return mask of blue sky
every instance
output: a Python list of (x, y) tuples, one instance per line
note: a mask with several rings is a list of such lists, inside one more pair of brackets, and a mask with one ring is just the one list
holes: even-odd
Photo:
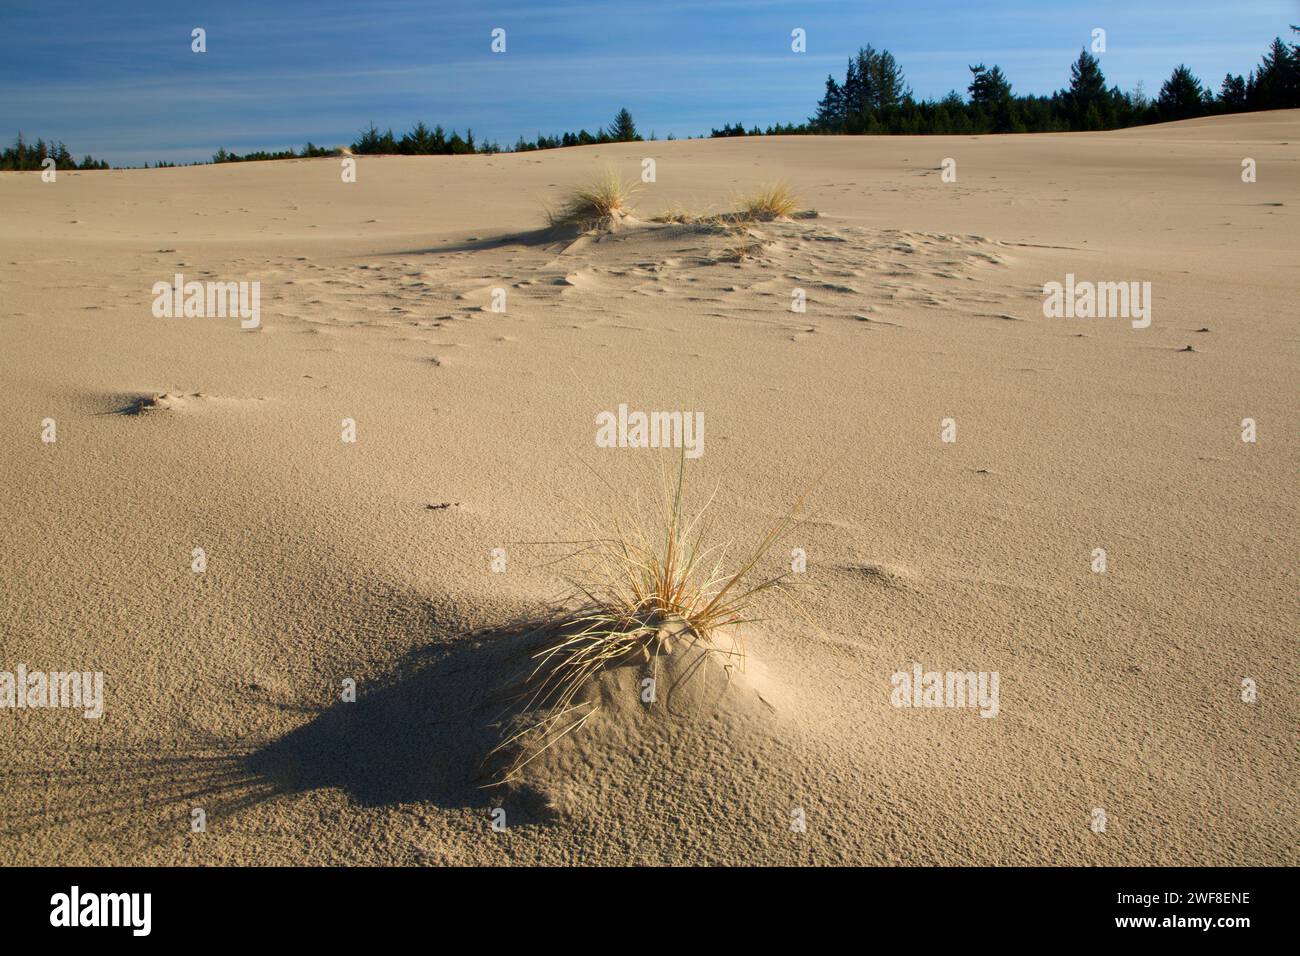
[[(1243, 73), (1256, 64), (1272, 38), (1300, 21), (1298, 0), (1131, 0), (1095, 3), (1048, 0), (875, 2), (735, 0), (515, 0), (503, 3), (445, 0), (199, 2), (0, 0), (0, 136), (9, 141), (16, 132), (65, 141), (78, 156), (89, 152), (116, 165), (208, 159), (220, 145), (232, 150), (349, 143), (369, 121), (400, 132), (421, 119), (511, 145), (517, 137), (602, 126), (625, 104), (644, 134), (697, 135), (728, 122), (761, 123), (803, 121), (813, 110), (829, 71), (841, 78), (847, 56), (866, 43), (893, 51), (917, 97), (936, 98), (969, 82), (968, 63), (1000, 64), (1017, 92), (1049, 93), (1067, 83), (1069, 64), (1097, 26), (1108, 32), (1102, 65), (1109, 82), (1128, 90), (1141, 80), (1152, 95), (1177, 63), (1184, 62), (1216, 88), (1226, 71)], [(198, 25), (207, 29), (207, 54), (190, 52), (190, 31)], [(807, 53), (790, 52), (790, 32), (798, 26), (807, 32)], [(490, 53), (490, 31), (506, 29), (507, 53)]]

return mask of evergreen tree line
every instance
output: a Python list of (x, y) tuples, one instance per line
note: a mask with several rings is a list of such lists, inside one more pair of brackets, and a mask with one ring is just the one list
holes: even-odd
[[(382, 133), (372, 122), (348, 148), (356, 155), (444, 155), (495, 154), (503, 151), (498, 142), (477, 143), (470, 128), (463, 138), (454, 128), (449, 134), (440, 124), (431, 128), (421, 120), (412, 129), (398, 137), (391, 128)], [(518, 152), (600, 143), (642, 141), (630, 112), (625, 108), (620, 110), (612, 123), (593, 134), (584, 129), (576, 133), (547, 136), (540, 134), (532, 141), (520, 137), (512, 150)], [(335, 154), (339, 151), (315, 146), (309, 142), (301, 151), (289, 150), (274, 152), (260, 151), (239, 155), (220, 149), (213, 157), (213, 163), (312, 157)]]
[[(844, 81), (828, 76), (824, 94), (815, 113), (803, 127), (772, 127), (767, 132), (871, 134), (875, 133), (936, 134), (1039, 132), (1110, 129), (1217, 114), (1300, 107), (1300, 45), (1275, 38), (1259, 65), (1245, 76), (1227, 74), (1216, 92), (1180, 63), (1152, 99), (1141, 88), (1125, 93), (1115, 86), (1108, 87), (1098, 59), (1085, 48), (1071, 67), (1069, 86), (1048, 96), (1014, 95), (1010, 81), (998, 65), (973, 64), (966, 98), (954, 90), (938, 101), (916, 101), (906, 83), (902, 69), (890, 52), (866, 47), (849, 59)], [(740, 124), (713, 131), (714, 136), (747, 135)]]
[[(337, 154), (339, 150), (316, 146), (309, 140), (300, 152), (292, 149), (277, 151), (258, 150), (241, 155), (229, 152), (223, 146), (213, 155), (212, 163), (218, 164), (223, 163), (300, 158), (312, 158)], [(157, 167), (173, 166), (176, 164), (159, 161)]]
[(600, 128), (593, 134), (582, 128), (577, 133), (567, 132), (560, 135), (545, 136), (540, 134), (532, 141), (526, 140), (521, 136), (512, 148), (513, 152), (521, 152), (574, 146), (621, 142), (642, 142), (644, 138), (638, 131), (632, 116), (627, 109), (623, 107), (608, 126)]
[[(453, 129), (449, 137), (441, 125), (437, 125), (431, 130), (422, 121), (398, 139), (390, 129), (382, 134), (372, 123), (349, 148), (353, 153), (363, 155), (427, 155), (440, 154), (451, 155), (470, 154), (481, 151), (475, 142), (472, 130), (468, 130), (464, 139)], [(484, 152), (496, 151), (485, 144)]]
[[(449, 137), (440, 125), (430, 130), (422, 120), (400, 138), (395, 137), (391, 129), (382, 134), (372, 123), (351, 146), (352, 152), (358, 154), (381, 154), (414, 155), (444, 154), (451, 155), (478, 153), (491, 154), (501, 152), (502, 148), (495, 142), (476, 145), (472, 130), (468, 130), (463, 140), (454, 129)], [(520, 152), (601, 143), (642, 141), (630, 112), (625, 108), (620, 110), (611, 124), (592, 133), (584, 129), (578, 131), (548, 136), (539, 133), (535, 140), (525, 140), (521, 135), (511, 151)]]
[[(954, 90), (938, 101), (914, 99), (901, 67), (891, 53), (868, 46), (849, 59), (843, 82), (829, 76), (815, 114), (805, 122), (746, 127), (739, 122), (711, 130), (711, 137), (787, 134), (956, 134), (1101, 130), (1219, 114), (1300, 107), (1300, 44), (1275, 38), (1258, 66), (1244, 75), (1227, 73), (1216, 92), (1180, 63), (1153, 98), (1147, 96), (1140, 85), (1129, 93), (1107, 84), (1098, 59), (1085, 48), (1071, 66), (1069, 86), (1048, 96), (1017, 95), (1000, 66), (971, 65), (967, 97)], [(503, 150), (496, 142), (477, 144), (470, 129), (462, 136), (420, 122), (398, 139), (391, 129), (381, 133), (372, 122), (349, 148), (359, 155), (493, 154)], [(518, 139), (511, 151), (519, 152), (593, 144), (643, 141), (630, 112), (624, 107), (608, 127), (547, 136), (539, 133), (535, 140)], [(79, 165), (62, 142), (28, 144), (20, 132), (14, 144), (0, 153), (0, 170), (40, 170), (45, 159), (53, 157), (57, 169), (109, 169), (109, 164), (86, 155)], [(212, 157), (213, 163), (320, 157), (340, 152), (308, 142), (301, 150), (255, 151), (241, 155), (220, 148)], [(1291, 26), (1292, 33), (1300, 35), (1300, 27)], [(160, 160), (159, 167), (176, 165)]]
[[(381, 133), (372, 122), (349, 147), (352, 153), (363, 155), (432, 155), (491, 154), (501, 152), (502, 148), (495, 142), (477, 145), (471, 129), (463, 138), (454, 129), (449, 136), (441, 125), (429, 128), (422, 120), (398, 139), (391, 129)], [(642, 141), (630, 112), (625, 108), (620, 110), (611, 124), (592, 133), (584, 129), (578, 132), (552, 136), (538, 135), (535, 141), (519, 140), (512, 149), (519, 152), (585, 144)], [(0, 154), (0, 170), (39, 170), (43, 159), (53, 155), (58, 169), (109, 169), (107, 162), (96, 162), (88, 155), (79, 167), (62, 143), (47, 144), (38, 139), (36, 146), (27, 146), (20, 133), (15, 145)], [(272, 151), (260, 150), (239, 154), (222, 147), (212, 156), (211, 163), (217, 164), (241, 162), (321, 157), (340, 154), (341, 150), (318, 146), (309, 141), (303, 148)], [(176, 163), (159, 160), (154, 168), (174, 167)]]
[(13, 145), (0, 152), (0, 171), (24, 171), (43, 170), (46, 158), (54, 158), (56, 170), (95, 169), (109, 169), (109, 164), (105, 161), (97, 161), (87, 154), (79, 164), (63, 142), (46, 143), (43, 139), (39, 139), (33, 144), (28, 144), (20, 131)]

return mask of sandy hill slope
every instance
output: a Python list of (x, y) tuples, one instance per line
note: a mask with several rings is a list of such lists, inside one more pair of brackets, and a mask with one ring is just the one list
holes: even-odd
[[(4, 379), (0, 670), (103, 671), (105, 713), (0, 708), (0, 825), (11, 862), (218, 863), (1296, 863), (1295, 660), (1297, 288), (1300, 284), (1300, 113), (1293, 110), (1106, 133), (993, 137), (787, 137), (631, 144), (490, 157), (359, 158), (356, 183), (343, 183), (338, 159), (58, 175), (0, 174), (0, 372)], [(746, 671), (682, 717), (629, 702), (638, 673), (608, 676), (609, 708), (536, 765), (525, 786), (484, 790), (482, 758), (498, 739), (493, 694), (520, 663), (519, 629), (566, 588), (556, 543), (580, 536), (586, 514), (636, 505), (673, 452), (596, 446), (596, 416), (620, 408), (704, 412), (703, 455), (686, 463), (688, 496), (711, 503), (715, 539), (749, 546), (829, 464), (800, 524), (763, 564), (775, 574), (807, 555), (791, 582), (801, 613), (774, 599), (745, 634)], [(648, 157), (657, 173), (633, 198), (638, 222), (605, 237), (546, 232), (543, 206), (610, 165), (633, 177)], [(154, 317), (152, 286), (185, 280), (260, 283), (260, 320)], [(1078, 281), (1151, 283), (1151, 320), (1044, 317), (1043, 285)], [(893, 707), (893, 676), (923, 670), (999, 673), (999, 709)], [(756, 225), (742, 237), (701, 224), (652, 221), (666, 212), (725, 213), (756, 185), (787, 180), (815, 215)]]

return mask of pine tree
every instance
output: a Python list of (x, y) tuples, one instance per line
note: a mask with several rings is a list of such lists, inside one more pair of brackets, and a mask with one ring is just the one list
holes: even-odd
[(1184, 64), (1180, 64), (1162, 86), (1157, 101), (1157, 107), (1163, 120), (1185, 119), (1201, 115), (1205, 112), (1205, 93), (1201, 83)]
[(616, 142), (625, 142), (640, 141), (641, 137), (637, 133), (634, 121), (630, 113), (626, 108), (621, 108), (607, 132), (609, 139)]
[(353, 152), (359, 154), (374, 154), (379, 152), (380, 135), (376, 127), (372, 122), (351, 147)]
[(466, 143), (454, 129), (448, 141), (448, 151), (454, 155), (460, 155), (470, 152)]
[(1077, 61), (1072, 65), (1070, 86), (1064, 97), (1071, 127), (1077, 129), (1099, 129), (1105, 121), (1100, 113), (1105, 95), (1105, 79), (1097, 59), (1084, 48)]
[(1219, 99), (1221, 105), (1229, 111), (1237, 111), (1243, 109), (1246, 104), (1246, 84), (1242, 76), (1238, 75), (1226, 74), (1220, 88)]
[(821, 130), (835, 132), (842, 131), (844, 124), (844, 95), (842, 89), (832, 76), (827, 75), (825, 95), (818, 104), (817, 113), (810, 121), (815, 127)]
[(860, 49), (856, 59), (857, 86), (855, 99), (848, 104), (850, 118), (861, 124), (870, 125), (875, 112), (877, 97), (874, 85), (875, 79), (875, 61), (878, 53), (869, 45), (864, 49)]
[(870, 62), (872, 108), (879, 113), (899, 108), (911, 95), (911, 91), (907, 88), (902, 70), (892, 54), (887, 50), (882, 50), (874, 56)]
[(432, 152), (432, 134), (426, 125), (420, 120), (411, 131), (404, 135), (399, 144), (400, 151), (406, 154), (422, 155)]
[(861, 132), (861, 118), (863, 106), (863, 82), (858, 70), (857, 64), (864, 52), (860, 50), (857, 61), (851, 57), (848, 61), (845, 81), (841, 89), (841, 113), (842, 119), (841, 128), (846, 131)]
[(1292, 108), (1300, 106), (1300, 48), (1289, 46), (1279, 38), (1275, 38), (1259, 67), (1253, 74), (1253, 89), (1248, 88), (1248, 106), (1253, 109), (1271, 109)]
[(968, 89), (971, 99), (971, 106), (989, 117), (994, 132), (1009, 132), (1015, 123), (1012, 112), (1012, 89), (1004, 74), (997, 65), (989, 69), (982, 63), (975, 66), (968, 67), (972, 74), (972, 81)]
[(1012, 98), (1012, 88), (999, 67), (988, 68), (983, 63), (968, 67), (973, 76), (972, 81), (968, 89), (972, 104), (990, 112), (1007, 103)]

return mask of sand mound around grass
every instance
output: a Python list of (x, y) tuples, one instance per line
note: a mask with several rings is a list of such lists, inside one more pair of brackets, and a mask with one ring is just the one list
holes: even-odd
[[(591, 715), (581, 726), (535, 756), (504, 784), (506, 789), (540, 795), (552, 812), (566, 815), (589, 805), (600, 787), (600, 778), (614, 765), (630, 762), (645, 769), (653, 763), (671, 764), (674, 755), (686, 747), (729, 753), (750, 753), (772, 750), (772, 746), (753, 747), (753, 737), (780, 738), (786, 733), (783, 716), (790, 713), (788, 692), (746, 648), (744, 634), (703, 639), (683, 625), (673, 627), (666, 642), (653, 637), (588, 681), (575, 701), (574, 716)], [(500, 772), (538, 742), (526, 736), (493, 756), (491, 771)], [(532, 723), (537, 716), (524, 707), (501, 722), (503, 739)]]

